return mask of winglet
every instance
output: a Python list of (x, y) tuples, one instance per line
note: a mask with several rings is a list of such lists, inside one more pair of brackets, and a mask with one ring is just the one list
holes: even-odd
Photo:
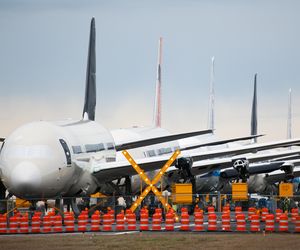
[(87, 64), (86, 79), (85, 99), (82, 117), (84, 118), (85, 112), (88, 116), (88, 120), (95, 120), (96, 95), (96, 52), (95, 48), (96, 34), (95, 23), (95, 19), (94, 16), (91, 20), (90, 31), (90, 35)]
[(215, 117), (214, 110), (214, 102), (215, 98), (214, 89), (214, 62), (215, 58), (213, 56), (211, 59), (211, 68), (210, 85), (210, 89), (209, 104), (208, 121), (208, 129), (214, 130), (215, 129), (214, 124)]
[(161, 127), (161, 72), (162, 54), (162, 42), (163, 40), (161, 36), (159, 39), (158, 57), (157, 70), (156, 88), (155, 97), (154, 115), (153, 120), (153, 122), (155, 127)]
[[(256, 135), (257, 133), (257, 74), (255, 74), (254, 79), (254, 89), (252, 105), (251, 120), (251, 135)], [(252, 140), (256, 143), (257, 142), (257, 138), (255, 138)]]

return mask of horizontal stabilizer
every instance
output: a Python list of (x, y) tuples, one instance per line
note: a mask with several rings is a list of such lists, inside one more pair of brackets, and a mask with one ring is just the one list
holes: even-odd
[(208, 134), (212, 133), (212, 130), (202, 130), (204, 131), (199, 131), (186, 133), (176, 134), (165, 136), (152, 138), (143, 140), (135, 141), (128, 142), (117, 145), (115, 147), (117, 151), (132, 149), (141, 147), (148, 146), (155, 144), (163, 143), (176, 140), (182, 139), (190, 137), (199, 136), (199, 135)]
[(251, 135), (253, 136), (242, 137), (234, 138), (225, 140), (221, 140), (212, 142), (205, 143), (203, 144), (199, 144), (183, 148), (180, 148), (181, 151), (185, 150), (189, 150), (198, 148), (208, 146), (215, 146), (219, 145), (233, 142), (240, 141), (248, 140), (263, 136), (265, 135)]

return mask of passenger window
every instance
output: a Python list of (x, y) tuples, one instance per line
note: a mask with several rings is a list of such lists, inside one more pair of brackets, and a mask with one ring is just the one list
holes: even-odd
[(67, 144), (63, 139), (59, 139), (60, 142), (62, 146), (66, 157), (67, 163), (67, 165), (71, 165), (71, 156), (69, 148)]
[(172, 149), (170, 148), (160, 148), (159, 150), (158, 148), (158, 153), (159, 155), (171, 153), (172, 151)]
[(147, 150), (147, 155), (150, 157), (152, 157), (156, 155), (154, 150), (149, 150), (148, 152)]
[(170, 148), (166, 148), (165, 150), (165, 154), (171, 153), (172, 151), (172, 149)]
[(164, 153), (164, 149), (162, 148), (160, 149), (158, 149), (158, 155), (162, 155)]
[(105, 149), (104, 146), (104, 144), (102, 143), (98, 144), (89, 144), (85, 145), (86, 151), (86, 152), (90, 153), (88, 152), (94, 152), (101, 151)]
[(72, 146), (72, 149), (74, 154), (78, 154), (82, 153), (82, 151), (81, 146)]

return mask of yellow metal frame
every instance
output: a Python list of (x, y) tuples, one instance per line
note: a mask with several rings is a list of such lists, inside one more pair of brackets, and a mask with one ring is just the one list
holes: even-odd
[(159, 171), (153, 179), (152, 181), (151, 181), (141, 168), (138, 165), (131, 156), (125, 149), (122, 153), (132, 166), (139, 175), (144, 182), (148, 185), (141, 194), (135, 202), (131, 207), (130, 209), (133, 213), (134, 212), (136, 208), (140, 205), (142, 201), (148, 194), (151, 191), (157, 196), (160, 201), (167, 211), (172, 207), (168, 204), (168, 203), (163, 197), (161, 192), (156, 188), (155, 184), (157, 184), (161, 179), (163, 175), (175, 160), (178, 156), (180, 154), (180, 150), (176, 150), (174, 153), (161, 169)]

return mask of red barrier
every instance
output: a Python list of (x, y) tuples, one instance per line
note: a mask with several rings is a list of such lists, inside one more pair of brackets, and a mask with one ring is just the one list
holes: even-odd
[(223, 207), (222, 212), (224, 213), (227, 212), (225, 213), (230, 213), (230, 206), (227, 205)]
[(119, 231), (124, 231), (125, 229), (125, 217), (123, 212), (122, 212), (118, 214), (117, 213), (116, 222), (116, 230)]
[(269, 213), (268, 208), (262, 208), (262, 212), (261, 216), (262, 214), (261, 219), (263, 221), (265, 221), (267, 213), (268, 214)]
[(248, 210), (248, 218), (250, 221), (251, 216), (256, 214), (256, 210), (255, 207), (249, 207)]
[(190, 227), (189, 226), (189, 216), (188, 212), (182, 212), (181, 217), (181, 225), (180, 230), (183, 231), (189, 231)]
[(268, 214), (267, 216), (266, 214), (265, 225), (265, 231), (270, 232), (274, 232), (275, 228), (274, 221), (274, 215), (272, 214)]
[(298, 215), (297, 217), (296, 215), (295, 227), (295, 231), (296, 233), (300, 233), (300, 215)]
[(251, 216), (250, 219), (251, 223), (250, 221), (250, 231), (252, 232), (256, 232), (260, 231), (260, 224), (259, 215), (255, 214)]
[(100, 231), (100, 213), (97, 209), (91, 217), (91, 231), (95, 232), (96, 231)]
[(208, 217), (208, 231), (216, 231), (217, 229), (217, 217), (215, 213), (211, 214), (209, 214)]
[(174, 217), (174, 213), (170, 212), (169, 211), (166, 215), (165, 226), (166, 231), (174, 231), (174, 221), (175, 223)]
[(238, 206), (236, 207), (235, 208), (235, 217), (237, 217), (237, 215), (242, 213), (242, 207)]
[(223, 211), (222, 218), (222, 231), (231, 231), (230, 218), (230, 212), (229, 214), (226, 210), (224, 213)]
[(7, 233), (7, 221), (6, 216), (2, 215), (0, 215), (0, 234)]
[(207, 211), (208, 209), (208, 214), (214, 214), (215, 212), (215, 208), (212, 206), (208, 206)]
[(162, 221), (161, 214), (159, 213), (154, 213), (152, 219), (152, 230), (155, 231), (160, 231), (161, 229), (161, 219)]
[(64, 221), (65, 227), (65, 231), (68, 232), (74, 232), (75, 230), (75, 220), (73, 214), (66, 214), (65, 217)]
[(44, 215), (43, 222), (43, 233), (50, 233), (52, 230), (51, 224), (52, 225), (50, 216), (46, 215), (45, 217)]
[(32, 218), (31, 223), (31, 232), (34, 233), (40, 233), (41, 231), (41, 221), (40, 216), (36, 215), (35, 214)]
[(288, 217), (285, 213), (280, 216), (279, 227), (279, 231), (282, 232), (287, 232), (288, 230)]
[(110, 214), (104, 214), (103, 217), (103, 231), (112, 231), (111, 217)]
[(148, 212), (143, 211), (140, 216), (140, 230), (145, 231), (149, 230), (149, 219)]
[(88, 218), (88, 214), (87, 211), (82, 211), (80, 215), (78, 217), (78, 230), (79, 232), (83, 232), (87, 231)]
[(276, 209), (276, 222), (279, 222), (280, 218), (280, 217), (283, 212), (281, 209)]
[(9, 233), (18, 233), (18, 218), (15, 216), (13, 216), (9, 218)]
[(291, 215), (293, 224), (294, 223), (296, 222), (296, 218), (298, 215), (298, 208), (294, 208), (292, 209), (291, 210)]
[(60, 215), (56, 215), (54, 218), (54, 225), (53, 230), (55, 233), (59, 233), (63, 231), (62, 228), (62, 217)]
[(194, 215), (195, 225), (194, 230), (197, 231), (204, 231), (203, 220), (203, 213), (201, 212), (196, 212)]
[(130, 213), (126, 215), (127, 221), (127, 229), (131, 231), (134, 230), (136, 230), (136, 215), (134, 213)]
[(239, 214), (237, 214), (236, 217), (236, 230), (241, 232), (242, 231), (246, 231), (246, 227), (245, 214), (241, 213)]
[(25, 215), (19, 219), (20, 225), (19, 232), (22, 233), (28, 233), (29, 231), (28, 219), (28, 215), (27, 214)]

